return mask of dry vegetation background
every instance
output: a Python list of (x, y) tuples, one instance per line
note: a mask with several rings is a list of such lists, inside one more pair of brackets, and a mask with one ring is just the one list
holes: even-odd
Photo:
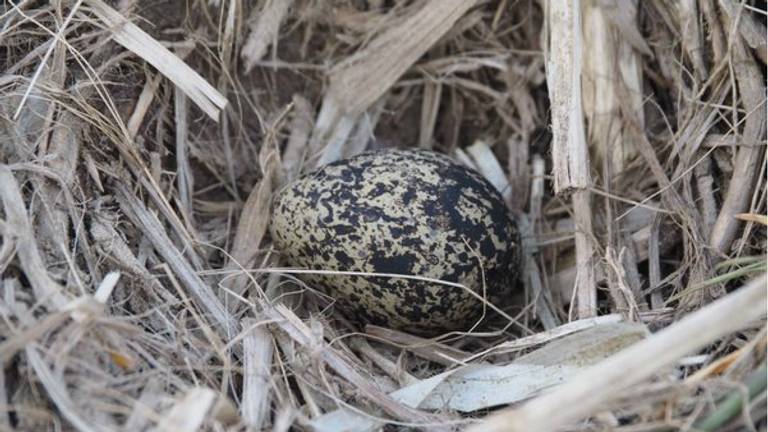
[[(185, 1), (17, 0), (0, 3), (0, 318), (0, 430), (318, 430), (404, 428), (496, 430), (765, 430), (766, 269), (766, 2), (732, 0), (585, 0), (581, 2), (517, 0), (189, 0)], [(352, 329), (329, 306), (329, 300), (283, 269), (266, 233), (271, 195), (290, 179), (314, 166), (373, 147), (431, 147), (475, 167), (500, 188), (525, 233), (524, 289), (504, 328), (427, 340), (382, 328)]]

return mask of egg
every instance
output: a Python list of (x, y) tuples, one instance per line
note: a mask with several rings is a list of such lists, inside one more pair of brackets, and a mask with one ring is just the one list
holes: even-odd
[(373, 324), (424, 334), (469, 329), (483, 314), (483, 298), (495, 303), (507, 298), (516, 285), (519, 276), (520, 244), (518, 231), (498, 191), (478, 173), (438, 153), (420, 150), (384, 150), (366, 153), (326, 165), (288, 184), (275, 198), (270, 227), (274, 246), (291, 267), (319, 271), (299, 274), (310, 287), (319, 288), (331, 296), (346, 315), (361, 324)]

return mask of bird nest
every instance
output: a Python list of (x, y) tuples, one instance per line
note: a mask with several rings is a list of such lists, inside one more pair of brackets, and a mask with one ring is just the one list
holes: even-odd
[[(74, 1), (21, 1), (0, 4), (2, 82), (0, 98), (0, 267), (1, 280), (0, 430), (171, 431), (441, 429), (544, 431), (766, 430), (766, 3), (759, 1), (680, 2), (420, 0)], [(473, 168), (498, 188), (523, 234), (522, 286), (496, 325), (427, 338), (388, 328), (351, 324), (334, 307), (334, 299), (306, 282), (301, 269), (286, 268), (268, 234), (272, 197), (284, 184), (315, 167), (373, 148), (431, 148)]]

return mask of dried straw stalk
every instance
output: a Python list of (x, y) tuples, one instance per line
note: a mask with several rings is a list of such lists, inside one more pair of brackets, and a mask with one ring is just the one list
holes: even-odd
[(595, 265), (592, 234), (591, 186), (589, 156), (583, 126), (584, 119), (581, 94), (582, 47), (581, 2), (555, 2), (549, 3), (548, 24), (550, 43), (550, 56), (547, 66), (548, 85), (552, 107), (552, 125), (553, 133), (552, 150), (554, 185), (556, 193), (571, 193), (576, 230), (575, 235), (577, 273), (574, 292), (578, 318), (587, 318), (597, 315), (597, 295), (594, 271)]

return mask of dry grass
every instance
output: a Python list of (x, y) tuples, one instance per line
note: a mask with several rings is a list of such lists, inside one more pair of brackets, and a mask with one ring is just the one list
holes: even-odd
[[(766, 142), (766, 3), (761, 1), (599, 1), (443, 0), (334, 0), (41, 1), (21, 0), (0, 3), (0, 284), (0, 405), (0, 430), (166, 431), (229, 430), (374, 430), (388, 424), (394, 428), (546, 431), (766, 430)], [(356, 329), (332, 308), (332, 299), (300, 281), (301, 271), (282, 268), (267, 231), (272, 195), (288, 181), (318, 165), (376, 147), (430, 147), (480, 170), (501, 192), (524, 232), (524, 289), (500, 326), (427, 339), (384, 328)]]

